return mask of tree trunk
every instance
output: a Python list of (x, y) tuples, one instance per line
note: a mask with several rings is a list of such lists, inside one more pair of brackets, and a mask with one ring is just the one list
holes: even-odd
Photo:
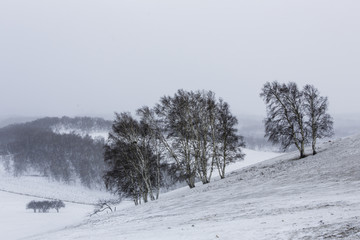
[(194, 188), (195, 186), (195, 178), (192, 174), (186, 181), (189, 187), (190, 188)]
[(315, 144), (312, 145), (313, 155), (316, 155), (317, 153), (316, 149)]
[(312, 145), (313, 155), (316, 155), (317, 154), (316, 149), (316, 137), (317, 136), (313, 137)]
[(304, 149), (304, 142), (302, 142), (301, 145), (300, 155), (300, 159), (305, 158), (306, 157)]

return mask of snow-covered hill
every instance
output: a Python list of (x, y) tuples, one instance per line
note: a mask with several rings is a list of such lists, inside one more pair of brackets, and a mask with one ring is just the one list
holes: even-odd
[(48, 127), (55, 133), (60, 134), (65, 134), (74, 133), (83, 137), (88, 135), (94, 139), (106, 139), (111, 128), (112, 122), (101, 118), (81, 117), (74, 118), (62, 117)]
[[(36, 234), (47, 232), (51, 230), (61, 229), (68, 225), (80, 223), (94, 208), (93, 204), (97, 203), (98, 199), (108, 199), (115, 198), (105, 191), (93, 190), (89, 189), (78, 184), (64, 184), (54, 181), (49, 181), (48, 178), (36, 176), (25, 176), (15, 177), (4, 170), (0, 163), (0, 202), (2, 206), (0, 209), (0, 239), (8, 240), (19, 239)], [(65, 203), (66, 207), (58, 213), (54, 210), (47, 213), (34, 213), (30, 210), (25, 209), (26, 204), (32, 200), (41, 201), (47, 199), (62, 199)]]
[(74, 133), (83, 137), (84, 137), (87, 135), (94, 139), (102, 139), (106, 140), (107, 139), (109, 134), (109, 130), (101, 129), (84, 130), (77, 128), (72, 128), (67, 126), (61, 125), (57, 125), (52, 127), (52, 131), (55, 133), (60, 134), (67, 134)]
[(9, 240), (21, 239), (24, 237), (46, 232), (53, 230), (61, 229), (70, 224), (76, 224), (85, 218), (94, 206), (65, 202), (65, 208), (61, 209), (59, 213), (52, 209), (49, 213), (34, 213), (30, 210), (25, 209), (26, 204), (33, 200), (42, 201), (43, 199), (30, 196), (21, 195), (0, 191), (0, 201), (2, 206), (0, 209), (0, 239)]
[[(88, 215), (93, 211), (93, 206), (89, 205), (95, 203), (100, 199), (115, 198), (106, 192), (90, 190), (77, 184), (69, 185), (51, 181), (47, 178), (36, 176), (26, 176), (14, 177), (2, 169), (0, 163), (0, 199), (2, 204), (7, 207), (0, 208), (0, 212), (1, 239), (17, 239), (60, 229), (72, 224), (79, 224), (81, 220), (88, 219)], [(43, 198), (60, 199), (66, 202), (66, 208), (61, 210), (59, 214), (54, 211), (47, 214), (35, 214), (30, 210), (25, 210), (25, 205), (32, 200), (40, 200)], [(267, 159), (279, 155), (278, 153), (264, 152), (258, 152), (245, 149), (246, 157), (245, 161), (241, 161), (230, 165), (228, 171), (235, 170)], [(132, 202), (123, 202), (117, 209), (132, 207)], [(184, 188), (185, 192), (188, 189)]]
[(36, 236), (28, 239), (165, 239), (169, 240), (174, 239), (246, 239), (360, 239), (360, 136), (355, 136), (321, 144), (318, 155), (297, 160), (297, 152), (288, 154), (232, 172), (225, 180), (216, 180), (206, 185), (199, 185), (193, 189), (182, 188), (162, 195), (160, 200), (138, 206), (123, 207), (115, 213), (97, 216), (87, 219), (81, 224), (68, 227), (63, 230)]

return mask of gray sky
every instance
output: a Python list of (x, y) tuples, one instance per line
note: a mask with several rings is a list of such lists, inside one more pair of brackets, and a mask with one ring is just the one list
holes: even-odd
[(153, 105), (162, 95), (171, 95), (179, 88), (190, 90), (204, 89), (213, 91), (230, 103), (232, 110), (236, 115), (247, 114), (265, 115), (265, 107), (259, 95), (262, 85), (267, 81), (277, 80), (282, 82), (295, 81), (301, 86), (307, 83), (314, 84), (322, 94), (329, 97), (331, 113), (359, 113), (360, 93), (360, 0), (289, 1), (225, 0), (107, 0), (30, 0), (0, 0), (0, 116), (16, 115), (29, 116), (51, 116), (97, 114), (111, 115), (115, 111), (132, 111), (144, 105)]

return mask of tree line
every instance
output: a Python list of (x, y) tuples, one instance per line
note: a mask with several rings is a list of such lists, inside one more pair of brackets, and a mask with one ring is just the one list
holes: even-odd
[[(173, 179), (186, 181), (187, 185), (191, 188), (195, 187), (195, 182), (199, 179), (204, 185), (210, 182), (213, 171), (218, 171), (220, 178), (225, 178), (226, 167), (230, 162), (245, 158), (240, 148), (246, 146), (243, 137), (238, 134), (236, 127), (238, 120), (231, 112), (229, 104), (220, 98), (216, 98), (214, 93), (210, 91), (191, 91), (179, 90), (172, 96), (165, 96), (152, 108), (145, 106), (137, 110), (135, 118), (129, 113), (116, 113), (111, 132), (105, 146), (104, 159), (108, 168), (105, 173), (104, 178), (107, 189), (124, 197), (132, 198), (136, 204), (159, 198), (160, 189), (164, 184), (164, 179), (169, 176)], [(280, 144), (284, 151), (293, 146), (299, 150), (301, 159), (305, 157), (305, 146), (311, 144), (313, 155), (317, 153), (316, 143), (318, 139), (333, 136), (333, 122), (331, 116), (327, 113), (328, 107), (328, 98), (320, 95), (319, 91), (312, 85), (306, 85), (301, 91), (293, 81), (286, 84), (275, 81), (265, 83), (260, 96), (265, 102), (267, 109), (267, 116), (265, 120), (265, 135), (270, 143)]]
[(113, 123), (112, 130), (106, 143), (104, 158), (108, 168), (104, 177), (106, 185), (109, 190), (122, 196), (132, 198), (136, 204), (159, 198), (160, 189), (164, 184), (164, 176), (169, 176), (173, 179), (186, 181), (187, 185), (191, 188), (195, 187), (196, 178), (204, 184), (210, 183), (213, 171), (217, 170), (221, 178), (225, 178), (226, 166), (237, 159), (243, 159), (244, 155), (240, 148), (246, 146), (243, 137), (236, 132), (237, 118), (232, 114), (228, 103), (221, 99), (217, 99), (212, 91), (191, 91), (179, 90), (172, 96), (165, 96), (152, 108), (146, 106), (138, 109), (136, 119), (128, 113), (116, 113), (116, 117)]
[(70, 117), (64, 116), (60, 118), (58, 117), (45, 117), (21, 124), (17, 124), (11, 125), (8, 127), (22, 125), (28, 127), (43, 129), (53, 130), (55, 128), (60, 127), (72, 129), (76, 129), (80, 130), (84, 132), (89, 132), (95, 130), (103, 130), (108, 131), (111, 127), (111, 121), (106, 120), (101, 118), (93, 117)]
[[(13, 125), (0, 129), (0, 155), (7, 156), (5, 163), (5, 168), (10, 172), (17, 176), (29, 173), (37, 174), (48, 177), (55, 180), (67, 183), (79, 180), (84, 186), (91, 187), (96, 186), (103, 183), (102, 177), (105, 166), (103, 159), (104, 149), (104, 140), (95, 140), (88, 136), (81, 136), (75, 133), (61, 134), (54, 133), (51, 128), (52, 124), (57, 123), (59, 118), (44, 118), (29, 123)], [(79, 126), (94, 126), (88, 118), (79, 118), (71, 121), (66, 117), (61, 120), (76, 123), (82, 122)], [(96, 123), (100, 122), (95, 119)]]

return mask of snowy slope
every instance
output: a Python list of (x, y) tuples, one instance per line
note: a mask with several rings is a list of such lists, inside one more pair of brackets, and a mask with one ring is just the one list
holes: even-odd
[[(32, 176), (27, 176), (15, 177), (6, 172), (0, 163), (0, 201), (2, 208), (0, 208), (0, 239), (8, 240), (19, 239), (33, 235), (64, 228), (66, 225), (76, 224), (80, 222), (93, 211), (95, 203), (100, 199), (108, 199), (115, 198), (105, 191), (93, 190), (88, 189), (79, 184), (68, 185), (60, 183), (56, 181), (53, 182), (44, 177)], [(66, 207), (58, 213), (53, 209), (48, 213), (33, 213), (33, 211), (25, 209), (26, 204), (33, 200), (41, 201), (47, 199), (62, 199), (65, 203)]]
[(63, 228), (67, 225), (71, 224), (75, 224), (81, 221), (93, 208), (92, 206), (79, 204), (65, 202), (65, 208), (61, 209), (59, 213), (52, 209), (49, 213), (35, 213), (31, 210), (26, 210), (25, 207), (27, 203), (33, 200), (39, 201), (44, 199), (26, 196), (22, 195), (18, 195), (0, 191), (0, 199), (2, 207), (0, 210), (0, 239), (8, 240), (19, 239), (33, 235)]
[[(35, 176), (28, 176), (14, 177), (6, 172), (0, 165), (0, 200), (4, 207), (0, 209), (0, 216), (1, 235), (0, 239), (18, 239), (38, 234), (61, 229), (68, 225), (78, 224), (93, 211), (93, 206), (89, 205), (95, 203), (100, 199), (108, 199), (114, 197), (105, 192), (86, 189), (80, 185), (68, 185), (50, 181), (46, 178)], [(47, 214), (35, 214), (30, 210), (25, 210), (25, 205), (32, 200), (42, 200), (45, 198), (51, 198), (62, 199), (66, 204), (66, 208), (61, 210), (59, 214), (54, 211)], [(228, 171), (234, 170), (246, 166), (262, 161), (274, 156), (278, 156), (278, 153), (264, 152), (258, 152), (245, 149), (246, 157), (244, 161), (237, 162), (230, 165)], [(122, 209), (133, 206), (131, 202), (123, 202), (117, 209)], [(73, 204), (78, 202), (83, 204)]]
[(77, 203), (90, 204), (94, 204), (100, 199), (104, 199), (113, 198), (110, 194), (104, 191), (94, 190), (89, 189), (78, 184), (73, 184), (71, 185), (54, 181), (50, 181), (47, 177), (33, 176), (23, 176), (15, 177), (4, 170), (2, 165), (0, 163), (0, 192), (6, 192), (21, 195), (45, 198), (54, 199), (61, 199), (64, 201)]
[(138, 206), (125, 207), (115, 213), (89, 218), (79, 225), (75, 225), (62, 230), (33, 237), (28, 239), (165, 239), (169, 240), (174, 239), (257, 239), (360, 239), (360, 136), (355, 136), (332, 142), (328, 142), (320, 145), (319, 154), (296, 161), (297, 153), (288, 154), (233, 172), (224, 180), (216, 180), (206, 185), (200, 185), (193, 189), (182, 188), (162, 195), (160, 200)]

